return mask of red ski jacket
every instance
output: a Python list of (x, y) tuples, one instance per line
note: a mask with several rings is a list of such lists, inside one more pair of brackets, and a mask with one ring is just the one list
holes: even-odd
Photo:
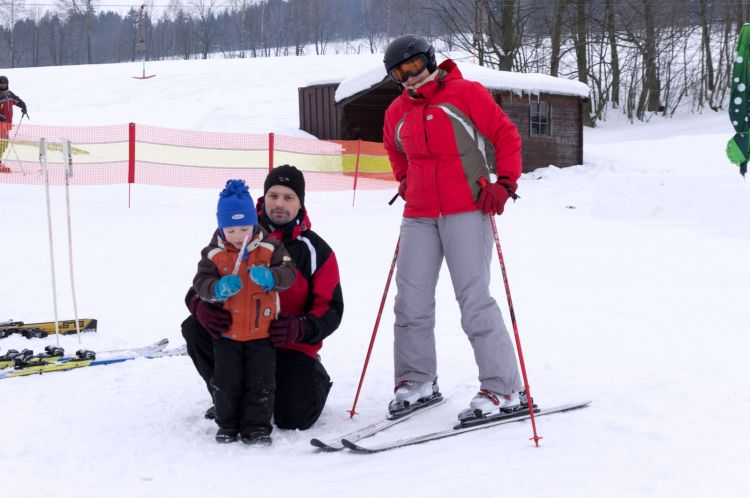
[(438, 68), (438, 77), (415, 90), (406, 89), (386, 110), (384, 126), (384, 142), (396, 180), (407, 179), (405, 217), (436, 217), (477, 210), (476, 201), (481, 188), (477, 179), (494, 174), (508, 179), (507, 184), (515, 184), (521, 173), (521, 140), (516, 127), (495, 101), (490, 92), (479, 83), (465, 80), (453, 60), (445, 60)]
[(13, 105), (25, 110), (26, 106), (22, 99), (9, 90), (5, 91), (0, 91), (0, 114), (4, 118), (0, 118), (0, 127), (7, 131), (11, 128), (13, 120)]

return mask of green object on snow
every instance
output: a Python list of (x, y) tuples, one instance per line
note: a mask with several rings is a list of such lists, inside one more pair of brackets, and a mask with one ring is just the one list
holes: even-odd
[(730, 102), (728, 109), (730, 120), (736, 132), (735, 136), (730, 140), (727, 146), (727, 155), (730, 161), (739, 166), (741, 175), (746, 176), (748, 159), (750, 157), (750, 142), (748, 138), (750, 131), (750, 108), (749, 104), (750, 94), (750, 76), (748, 72), (750, 57), (750, 24), (744, 24), (738, 36), (737, 50), (732, 69)]

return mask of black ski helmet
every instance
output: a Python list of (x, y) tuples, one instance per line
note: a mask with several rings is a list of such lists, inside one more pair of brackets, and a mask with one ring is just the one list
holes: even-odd
[(9, 81), (7, 77), (5, 76), (0, 76), (0, 84), (4, 84), (9, 85)]
[(428, 41), (421, 37), (413, 34), (409, 34), (398, 37), (392, 40), (386, 49), (383, 62), (387, 73), (390, 78), (390, 70), (407, 60), (415, 56), (422, 54), (426, 56), (427, 60), (427, 67), (430, 73), (434, 72), (437, 67), (434, 49)]

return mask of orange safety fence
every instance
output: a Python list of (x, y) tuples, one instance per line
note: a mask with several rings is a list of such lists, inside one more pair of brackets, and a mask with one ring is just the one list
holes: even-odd
[(328, 141), (279, 135), (196, 131), (130, 124), (99, 126), (52, 126), (23, 123), (11, 129), (7, 139), (0, 138), (2, 169), (0, 183), (15, 184), (42, 184), (44, 177), (40, 174), (39, 149), (40, 138), (46, 138), (49, 184), (63, 184), (65, 180), (61, 140), (70, 140), (73, 174), (69, 183), (78, 185), (136, 184), (181, 187), (222, 188), (228, 178), (244, 178), (252, 188), (260, 187), (270, 167), (286, 164), (294, 165), (304, 172), (307, 190), (320, 191), (394, 189), (394, 183), (387, 155), (381, 143), (361, 141)]

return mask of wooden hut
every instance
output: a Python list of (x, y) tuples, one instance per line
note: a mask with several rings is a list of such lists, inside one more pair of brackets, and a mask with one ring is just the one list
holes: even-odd
[[(523, 166), (524, 172), (551, 165), (562, 167), (583, 163), (583, 105), (589, 94), (587, 86), (579, 82), (537, 74), (526, 74), (497, 71), (467, 63), (459, 63), (459, 68), (466, 79), (479, 81), (492, 92), (497, 102), (517, 126), (523, 142)], [(401, 92), (400, 87), (384, 77), (382, 65), (337, 83), (307, 86), (299, 89), (299, 106), (300, 128), (323, 140), (363, 140), (381, 142), (385, 109)]]

